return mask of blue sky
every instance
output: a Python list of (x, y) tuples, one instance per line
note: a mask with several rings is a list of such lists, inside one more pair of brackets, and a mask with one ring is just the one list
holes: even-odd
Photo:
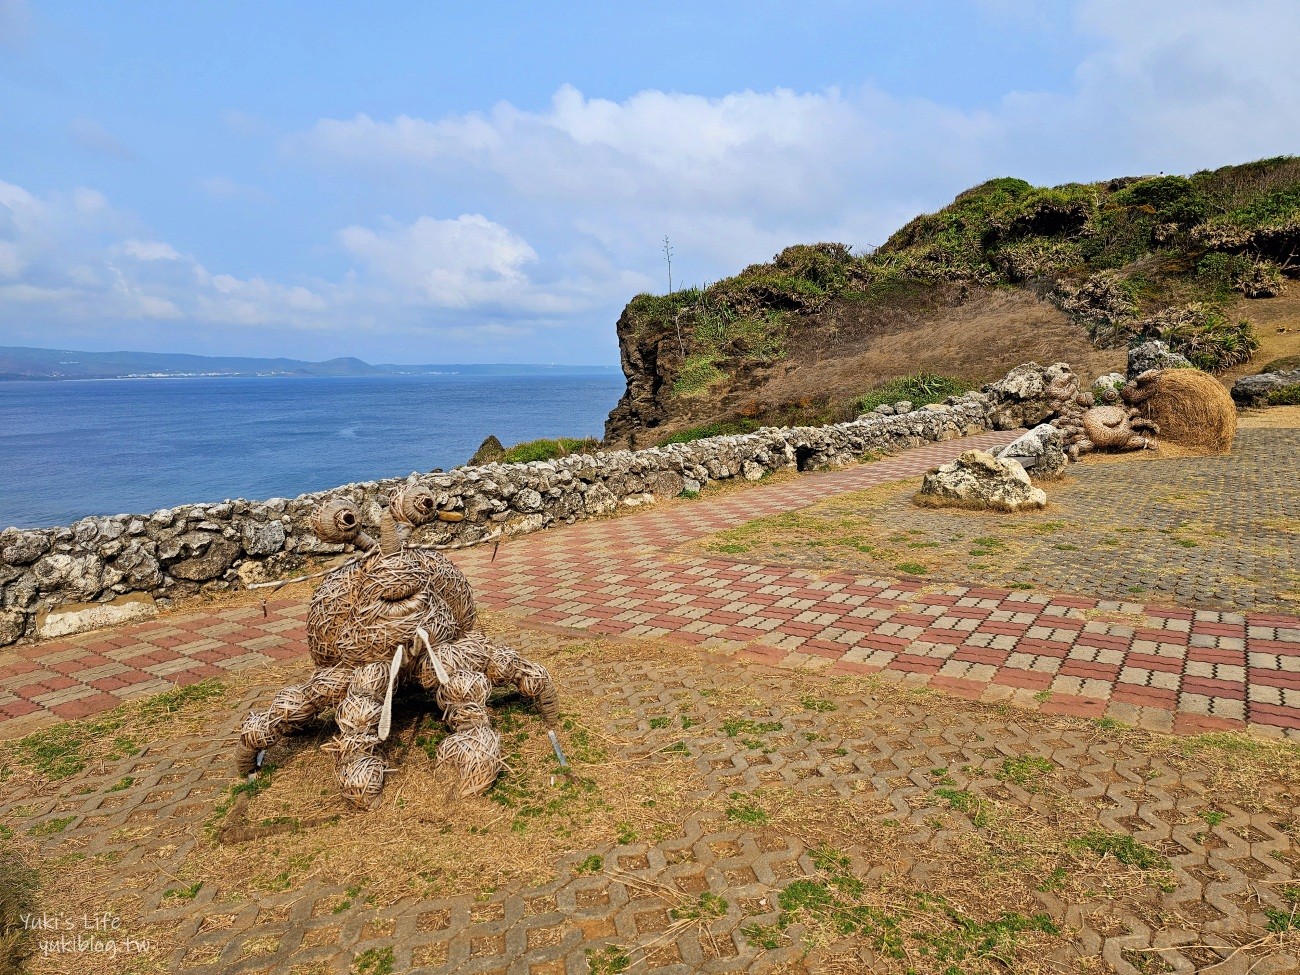
[(1300, 5), (1292, 2), (927, 0), (603, 3), (34, 3), (0, 0), (0, 344), (427, 362), (617, 362), (614, 320), (631, 295), (668, 287), (661, 240), (672, 239), (675, 283), (707, 283), (799, 241), (841, 240), (861, 248), (879, 243), (914, 213), (937, 209), (963, 188), (999, 174), (1052, 183), (1158, 171), (1183, 172), (1300, 150)]

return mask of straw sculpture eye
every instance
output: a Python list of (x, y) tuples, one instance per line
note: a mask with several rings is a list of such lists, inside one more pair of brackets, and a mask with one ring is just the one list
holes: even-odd
[(319, 507), (313, 516), (311, 523), (313, 530), (321, 541), (329, 543), (346, 543), (351, 541), (360, 533), (361, 523), (360, 512), (356, 505), (348, 499), (338, 498), (326, 502)]
[(282, 735), (299, 730), (333, 709), (333, 720), (340, 731), (324, 749), (334, 755), (341, 795), (364, 809), (379, 800), (389, 770), (382, 756), (383, 738), (392, 726), (394, 696), (398, 686), (411, 680), (430, 692), (452, 733), (437, 750), (436, 767), (453, 777), (453, 790), (464, 799), (487, 791), (503, 767), (500, 737), (492, 728), (489, 701), (494, 687), (508, 687), (531, 699), (548, 725), (559, 721), (558, 694), (547, 670), (508, 647), (494, 645), (476, 626), (474, 595), (466, 578), (447, 557), (429, 548), (409, 547), (402, 530), (453, 516), (439, 514), (435, 494), (418, 484), (404, 484), (394, 492), (378, 526), (378, 543), (363, 529), (360, 508), (347, 498), (331, 498), (319, 506), (310, 522), (322, 542), (355, 545), (362, 554), (325, 574), (310, 604), (307, 619), (307, 647), (316, 669), (305, 682), (279, 689), (267, 710), (250, 712), (241, 728), (237, 766), (245, 775), (261, 766), (261, 754), (275, 747)]
[(398, 523), (410, 526), (416, 526), (424, 524), (436, 517), (436, 498), (430, 490), (419, 485), (409, 484), (396, 489), (390, 501), (390, 509), (394, 518)]

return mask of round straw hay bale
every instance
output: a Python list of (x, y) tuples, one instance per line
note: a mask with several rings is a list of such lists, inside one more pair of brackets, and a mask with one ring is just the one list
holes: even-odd
[(1227, 390), (1215, 379), (1203, 371), (1192, 369), (1169, 369), (1160, 373), (1154, 384), (1154, 393), (1143, 405), (1147, 416), (1159, 425), (1159, 441), (1171, 443), (1199, 454), (1224, 454), (1230, 451), (1235, 435), (1237, 416), (1235, 406)]

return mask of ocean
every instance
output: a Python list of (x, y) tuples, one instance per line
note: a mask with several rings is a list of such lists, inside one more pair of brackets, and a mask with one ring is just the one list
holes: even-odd
[(185, 503), (294, 496), (351, 482), (401, 476), (464, 464), (490, 433), (507, 445), (536, 438), (601, 436), (605, 418), (621, 394), (624, 380), (617, 376), (482, 377), (453, 375), (346, 378), (203, 378), (33, 382), (0, 382), (0, 528), (63, 526), (85, 516), (148, 512)]

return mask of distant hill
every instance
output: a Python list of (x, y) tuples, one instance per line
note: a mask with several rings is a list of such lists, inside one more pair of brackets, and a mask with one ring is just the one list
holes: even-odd
[(328, 377), (459, 374), (464, 375), (613, 375), (616, 367), (571, 365), (508, 364), (477, 364), (373, 365), (351, 356), (316, 362), (285, 358), (222, 357), (179, 354), (134, 352), (93, 352), (0, 346), (0, 380), (50, 380), (269, 376)]
[(1163, 339), (1202, 368), (1229, 376), (1300, 352), (1300, 157), (1284, 156), (1184, 176), (1140, 176), (1045, 188), (1014, 178), (997, 178), (970, 188), (936, 213), (917, 216), (870, 254), (856, 254), (844, 243), (801, 244), (708, 286), (633, 298), (616, 324), (628, 388), (606, 423), (606, 442), (646, 445), (706, 433), (751, 429), (764, 424), (817, 423), (853, 417), (885, 395), (921, 402), (998, 377), (1024, 360), (1067, 361), (1089, 378), (1124, 366), (1127, 344), (1146, 338)]

